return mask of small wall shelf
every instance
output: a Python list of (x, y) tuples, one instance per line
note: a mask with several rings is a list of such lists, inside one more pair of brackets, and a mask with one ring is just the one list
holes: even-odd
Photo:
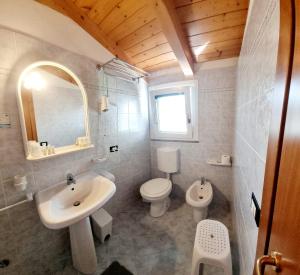
[(56, 148), (55, 153), (53, 154), (48, 155), (44, 155), (40, 157), (35, 157), (31, 155), (29, 155), (27, 156), (27, 160), (34, 161), (46, 159), (52, 158), (57, 156), (66, 154), (83, 150), (86, 150), (94, 147), (94, 145), (92, 144), (84, 147), (82, 147), (75, 145), (68, 146)]
[(213, 160), (207, 160), (206, 163), (210, 165), (217, 166), (230, 167), (233, 165), (230, 163), (222, 163), (221, 161)]

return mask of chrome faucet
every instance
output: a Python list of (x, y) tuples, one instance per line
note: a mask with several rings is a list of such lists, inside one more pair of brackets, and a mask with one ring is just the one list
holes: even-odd
[(206, 180), (205, 177), (201, 177), (201, 185), (204, 185)]
[(76, 184), (76, 181), (73, 175), (74, 174), (68, 173), (67, 176), (67, 185), (74, 184)]

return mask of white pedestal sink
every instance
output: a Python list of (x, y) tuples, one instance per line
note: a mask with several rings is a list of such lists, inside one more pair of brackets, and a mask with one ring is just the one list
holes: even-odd
[(103, 206), (114, 194), (116, 190), (115, 184), (106, 178), (93, 172), (87, 172), (76, 177), (76, 184), (67, 185), (66, 181), (53, 186), (37, 193), (36, 200), (38, 210), (42, 223), (47, 227), (51, 229), (57, 229), (69, 227), (72, 253), (73, 264), (76, 269), (85, 274), (90, 274), (95, 272), (97, 267), (97, 260), (89, 217), (94, 212)]

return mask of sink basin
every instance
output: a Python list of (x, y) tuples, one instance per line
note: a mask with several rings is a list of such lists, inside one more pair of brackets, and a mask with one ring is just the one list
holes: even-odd
[(76, 178), (76, 184), (67, 185), (65, 181), (37, 193), (36, 200), (38, 210), (42, 223), (47, 227), (51, 229), (58, 229), (67, 227), (77, 222), (90, 215), (105, 204), (114, 194), (116, 190), (115, 184), (108, 179), (93, 172), (88, 172), (78, 175)]
[(37, 193), (36, 198), (37, 209), (43, 224), (50, 229), (57, 229), (69, 227), (73, 264), (75, 268), (84, 274), (92, 274), (96, 272), (97, 266), (97, 260), (93, 237), (90, 222), (89, 216), (103, 206), (114, 194), (116, 190), (115, 184), (105, 177), (92, 172), (86, 172), (75, 177), (76, 184), (67, 185), (66, 181), (57, 184)]

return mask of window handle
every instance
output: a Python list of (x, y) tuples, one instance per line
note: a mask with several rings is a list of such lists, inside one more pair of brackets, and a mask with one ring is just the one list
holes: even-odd
[(191, 122), (191, 118), (189, 117), (187, 117), (187, 123), (190, 124)]

